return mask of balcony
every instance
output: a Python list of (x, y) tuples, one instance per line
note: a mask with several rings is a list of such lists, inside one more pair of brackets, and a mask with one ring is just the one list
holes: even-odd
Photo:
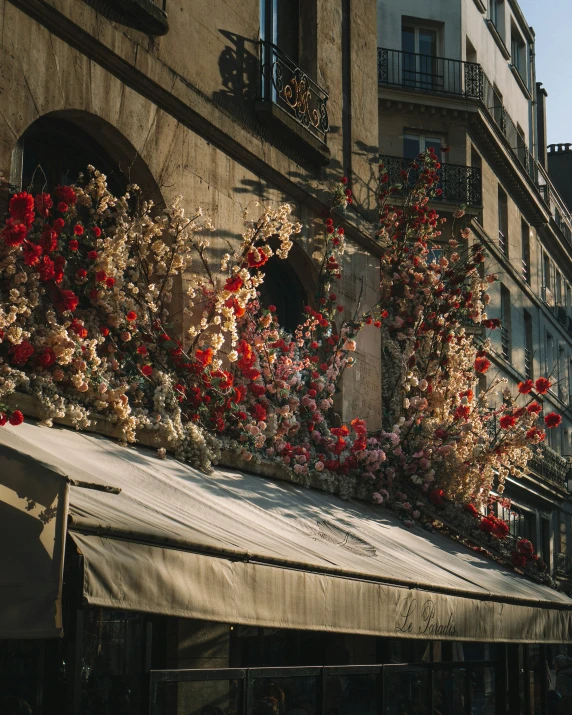
[(83, 0), (106, 18), (150, 35), (160, 36), (166, 34), (169, 28), (165, 6), (165, 0)]
[(513, 154), (534, 183), (538, 186), (538, 169), (536, 161), (528, 149), (524, 138), (503, 105), (502, 100), (480, 65), (476, 63), (382, 48), (378, 48), (378, 82), (380, 86), (401, 88), (408, 90), (460, 97), (478, 102), (497, 126), (507, 141)]
[(262, 119), (279, 122), (282, 130), (286, 130), (290, 138), (304, 141), (316, 160), (324, 164), (329, 161), (329, 152), (326, 144), (327, 134), (330, 129), (327, 110), (328, 94), (320, 87), (282, 51), (270, 42), (260, 41), (260, 89), (256, 107), (257, 112)]
[[(442, 164), (437, 172), (440, 178), (439, 187), (442, 191), (441, 195), (432, 199), (457, 205), (462, 204), (469, 207), (480, 207), (482, 203), (482, 187), (481, 172), (479, 168), (450, 164)], [(381, 155), (380, 160), (388, 173), (390, 185), (408, 183), (412, 185), (416, 182), (418, 170), (413, 168), (411, 160), (399, 157)], [(407, 178), (405, 178), (402, 172), (407, 172)]]
[(567, 490), (567, 481), (570, 470), (570, 464), (568, 460), (558, 454), (544, 443), (540, 443), (532, 448), (533, 455), (529, 463), (529, 467), (535, 474), (552, 483), (564, 490)]

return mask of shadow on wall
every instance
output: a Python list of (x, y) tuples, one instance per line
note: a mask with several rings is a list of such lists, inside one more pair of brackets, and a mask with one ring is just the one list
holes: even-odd
[(258, 49), (256, 41), (236, 34), (226, 30), (218, 30), (226, 39), (228, 43), (219, 57), (218, 64), (223, 89), (212, 94), (214, 101), (224, 106), (230, 105), (248, 112), (252, 111), (254, 101), (258, 95), (259, 85), (259, 68)]

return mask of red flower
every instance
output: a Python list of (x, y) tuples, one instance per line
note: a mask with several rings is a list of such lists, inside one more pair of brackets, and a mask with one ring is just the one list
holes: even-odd
[(98, 254), (97, 251), (91, 250), (93, 251), (89, 251), (87, 255), (88, 259), (92, 260), (96, 260), (98, 258)]
[(542, 406), (536, 402), (531, 402), (527, 407), (527, 411), (530, 413), (535, 414), (539, 414), (542, 410)]
[(247, 257), (247, 263), (250, 268), (258, 268), (264, 265), (268, 260), (268, 256), (264, 252), (257, 250), (252, 250), (248, 252)]
[(225, 290), (232, 292), (237, 292), (243, 286), (244, 282), (239, 275), (235, 275), (227, 280), (225, 286)]
[(268, 311), (272, 313), (275, 313), (277, 309), (276, 310), (276, 306), (272, 305), (269, 305), (268, 307)]
[(31, 194), (26, 192), (22, 192), (12, 197), (9, 204), (9, 213), (12, 218), (24, 223), (27, 227), (31, 226), (34, 220), (34, 200)]
[(8, 219), (5, 227), (2, 231), (2, 236), (6, 245), (13, 247), (21, 245), (27, 236), (27, 227), (22, 223), (15, 222), (13, 219)]
[(544, 422), (547, 428), (552, 428), (556, 427), (560, 425), (562, 421), (562, 416), (554, 412), (551, 412), (544, 417)]
[(54, 263), (48, 256), (44, 255), (39, 262), (38, 272), (42, 281), (47, 281), (52, 280), (55, 276), (55, 268)]
[(355, 433), (359, 435), (367, 435), (367, 428), (365, 420), (361, 419), (355, 418), (350, 423)]
[(519, 568), (525, 568), (527, 561), (527, 559), (525, 555), (517, 552), (513, 552), (511, 559), (514, 565)]
[(60, 233), (63, 229), (65, 225), (65, 221), (60, 217), (59, 217), (54, 220), (53, 227), (56, 232)]
[(251, 411), (257, 422), (266, 420), (267, 416), (267, 412), (265, 408), (261, 404), (257, 402), (252, 406)]
[(484, 373), (491, 367), (491, 362), (485, 357), (476, 357), (474, 364), (474, 368), (476, 372), (480, 373)]
[(476, 517), (479, 517), (479, 512), (476, 508), (472, 503), (468, 503), (464, 505), (464, 510)]
[(28, 242), (24, 248), (23, 253), (23, 259), (25, 264), (32, 267), (38, 264), (43, 251), (42, 246)]
[(107, 327), (104, 326), (100, 328), (100, 333), (105, 337), (107, 337), (108, 336), (110, 331), (109, 330)]
[(342, 184), (347, 184), (348, 182), (348, 178), (344, 176), (340, 179), (340, 180)]
[(511, 428), (516, 424), (517, 420), (513, 415), (503, 415), (500, 419), (500, 427), (503, 429), (507, 429)]
[(79, 298), (70, 290), (60, 290), (57, 298), (56, 299), (56, 305), (61, 312), (68, 311), (74, 312), (77, 307), (79, 303)]
[(444, 493), (443, 489), (434, 489), (429, 492), (428, 497), (431, 503), (436, 506), (440, 506), (443, 505)]
[(69, 241), (68, 248), (72, 251), (77, 251), (79, 247), (79, 243), (77, 240), (73, 239)]
[(101, 233), (101, 229), (97, 226), (94, 226), (92, 229), (93, 232), (96, 237), (100, 237), (102, 232)]
[(349, 430), (347, 426), (345, 425), (340, 426), (342, 427), (332, 428), (331, 427), (330, 431), (334, 436), (339, 437), (343, 437), (349, 435)]
[(470, 407), (467, 405), (459, 405), (455, 411), (455, 417), (458, 419), (463, 419), (468, 420), (468, 419), (470, 415)]
[(4, 427), (8, 420), (7, 416), (4, 412), (0, 412), (0, 427)]
[(72, 205), (76, 203), (77, 199), (76, 193), (71, 186), (57, 186), (55, 190), (56, 197), (60, 200)]
[(25, 340), (16, 345), (12, 345), (9, 350), (12, 356), (12, 364), (19, 366), (23, 366), (27, 363), (29, 359), (34, 353), (34, 347), (27, 341)]
[(137, 314), (133, 311), (131, 311), (127, 313), (126, 318), (129, 321), (135, 321), (137, 318)]
[(208, 348), (205, 350), (199, 350), (201, 349), (196, 350), (195, 355), (196, 359), (204, 366), (208, 365), (212, 362), (213, 352), (213, 348)]
[(249, 385), (249, 388), (251, 392), (255, 397), (259, 397), (265, 394), (266, 390), (266, 388), (262, 385), (256, 384), (254, 383)]
[(533, 427), (526, 432), (526, 439), (530, 441), (534, 441), (538, 440), (541, 441), (545, 439), (545, 434), (537, 428)]
[(550, 388), (552, 383), (545, 377), (541, 377), (536, 380), (535, 385), (537, 391), (541, 394), (546, 394)]
[(137, 353), (141, 355), (145, 355), (148, 354), (148, 350), (145, 345), (141, 345), (137, 347)]
[(84, 228), (82, 225), (78, 224), (76, 224), (73, 229), (74, 234), (78, 236), (82, 236), (84, 233)]
[(36, 211), (39, 215), (45, 218), (48, 216), (50, 210), (53, 206), (53, 201), (50, 194), (45, 193), (41, 193), (36, 195), (34, 203)]
[(518, 386), (518, 390), (520, 394), (529, 394), (532, 390), (534, 388), (534, 384), (532, 380), (530, 379), (529, 379), (524, 382), (519, 382)]
[(517, 544), (517, 548), (520, 553), (525, 554), (534, 554), (534, 549), (533, 545), (529, 540), (525, 539), (519, 539)]
[(115, 283), (115, 279), (111, 277), (107, 277), (109, 278), (106, 278), (105, 283), (108, 288), (112, 288), (113, 287)]
[(38, 361), (41, 367), (48, 368), (52, 366), (56, 361), (56, 357), (54, 352), (50, 347), (46, 347), (41, 355), (38, 357)]
[(149, 377), (152, 373), (154, 368), (150, 365), (145, 365), (141, 367), (141, 371), (143, 375)]
[(58, 203), (57, 210), (61, 213), (66, 213), (69, 209), (68, 203), (67, 205), (65, 202), (60, 202)]
[(83, 323), (77, 319), (74, 318), (69, 328), (71, 330), (77, 335), (81, 338), (86, 338), (88, 335), (88, 331), (85, 327)]
[(85, 268), (81, 268), (76, 271), (76, 277), (79, 279), (84, 279), (87, 275), (87, 271)]
[(9, 423), (14, 426), (18, 426), (24, 422), (24, 416), (21, 411), (17, 410), (15, 410), (11, 415), (9, 419)]
[(107, 274), (103, 271), (97, 271), (95, 275), (95, 278), (97, 282), (105, 282), (107, 277)]

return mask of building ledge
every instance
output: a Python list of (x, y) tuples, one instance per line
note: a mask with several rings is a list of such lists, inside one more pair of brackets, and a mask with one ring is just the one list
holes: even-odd
[(486, 13), (486, 6), (483, 1), (484, 0), (474, 0), (476, 6), (481, 13), (484, 14)]
[(486, 19), (485, 21), (488, 28), (503, 56), (507, 60), (511, 60), (511, 55), (506, 45), (494, 23), (490, 19)]
[(525, 81), (516, 67), (511, 62), (510, 67), (511, 71), (516, 80), (524, 95), (528, 100), (532, 99), (531, 93), (527, 86)]
[(168, 33), (169, 27), (166, 13), (152, 0), (83, 0), (99, 13), (110, 20), (135, 29), (150, 35), (160, 36)]

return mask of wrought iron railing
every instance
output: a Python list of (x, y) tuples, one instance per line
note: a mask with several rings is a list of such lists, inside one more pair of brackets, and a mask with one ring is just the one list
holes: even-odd
[(526, 379), (533, 379), (533, 359), (532, 352), (528, 349), (524, 348), (524, 372)]
[[(440, 181), (438, 186), (441, 190), (441, 195), (434, 198), (442, 201), (476, 207), (481, 206), (482, 202), (482, 180), (480, 168), (449, 164), (442, 164), (437, 171)], [(380, 160), (383, 164), (389, 176), (389, 181), (391, 185), (408, 183), (413, 186), (421, 169), (414, 168), (412, 160), (399, 157), (381, 155)], [(406, 177), (402, 172), (407, 172)]]
[(533, 456), (529, 463), (529, 467), (538, 475), (551, 482), (563, 488), (567, 488), (567, 480), (570, 469), (570, 464), (568, 460), (557, 453), (544, 443), (540, 443), (532, 448)]
[(327, 106), (328, 94), (320, 87), (289, 57), (273, 44), (265, 41), (260, 41), (260, 100), (264, 102), (271, 102), (282, 110), (315, 137), (325, 144), (329, 126)]
[(572, 245), (572, 215), (563, 201), (555, 189), (549, 182), (548, 178), (544, 171), (540, 169), (541, 176), (547, 183), (543, 183), (539, 185), (539, 191), (555, 222), (564, 236), (568, 244)]
[(391, 86), (420, 91), (460, 96), (480, 101), (507, 140), (514, 155), (535, 184), (538, 184), (538, 169), (536, 161), (528, 149), (524, 138), (503, 105), (502, 99), (488, 78), (480, 64), (445, 58), (382, 48), (378, 48), (378, 83), (383, 86)]
[(511, 355), (511, 347), (510, 332), (506, 327), (502, 326), (501, 329), (501, 345), (502, 355), (505, 360), (510, 361)]

